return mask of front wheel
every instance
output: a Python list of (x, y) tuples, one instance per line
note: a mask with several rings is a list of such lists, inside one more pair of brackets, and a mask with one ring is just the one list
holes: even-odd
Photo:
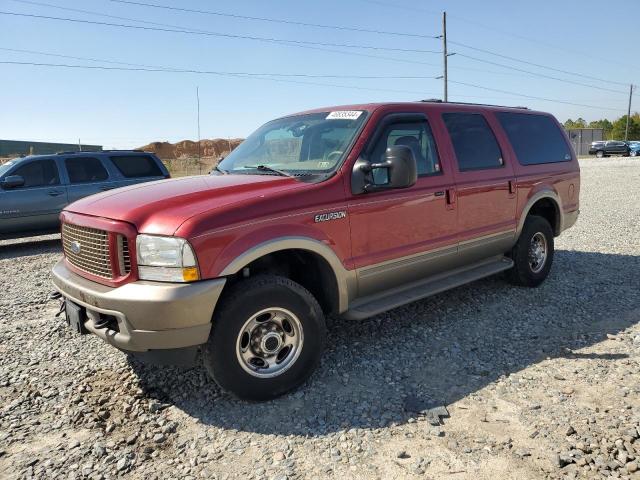
[(260, 275), (236, 283), (225, 294), (214, 316), (211, 334), (203, 349), (203, 362), (211, 378), (224, 389), (243, 399), (252, 400), (266, 400), (277, 397), (303, 383), (311, 374), (318, 364), (324, 348), (326, 333), (325, 319), (321, 308), (313, 295), (300, 285), (286, 278), (273, 275)]
[(515, 266), (508, 273), (508, 277), (511, 283), (520, 286), (537, 287), (546, 279), (550, 271), (554, 255), (554, 240), (553, 231), (548, 221), (542, 217), (530, 215), (526, 220), (518, 242), (512, 249), (511, 256)]
[(634, 150), (630, 151), (630, 156), (632, 157), (636, 157), (638, 155), (638, 151)]
[(605, 156), (603, 151), (597, 151), (596, 153), (596, 157), (599, 158), (603, 158)]

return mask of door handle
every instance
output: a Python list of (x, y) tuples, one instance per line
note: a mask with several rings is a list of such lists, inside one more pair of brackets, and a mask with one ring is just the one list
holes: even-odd
[(451, 188), (447, 189), (446, 190), (446, 208), (450, 210), (454, 209), (455, 208), (456, 198), (456, 193), (455, 189)]
[(435, 195), (433, 196), (440, 197), (445, 195), (445, 191), (437, 191), (433, 194)]
[(54, 196), (52, 197), (58, 196), (64, 193), (61, 191), (51, 190), (53, 191), (49, 191), (48, 194), (50, 196)]
[(510, 195), (514, 195), (516, 192), (516, 186), (515, 181), (511, 180), (508, 183), (508, 191)]

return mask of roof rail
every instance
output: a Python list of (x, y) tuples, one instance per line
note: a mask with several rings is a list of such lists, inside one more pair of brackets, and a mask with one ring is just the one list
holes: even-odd
[(100, 150), (103, 152), (145, 152), (144, 150), (136, 148), (137, 149), (112, 149)]
[(426, 99), (418, 101), (425, 103), (443, 103), (463, 105), (482, 106), (505, 108), (521, 109), (528, 110), (530, 109), (525, 106), (509, 106), (490, 104), (479, 103), (465, 102), (444, 102), (440, 99)]
[(68, 151), (56, 152), (56, 155), (62, 155), (75, 154), (94, 153), (100, 152), (102, 150), (82, 150), (80, 151)]

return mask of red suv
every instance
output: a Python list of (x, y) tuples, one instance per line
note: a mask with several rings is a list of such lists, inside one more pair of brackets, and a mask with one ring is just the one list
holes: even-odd
[(161, 362), (192, 363), (198, 351), (210, 376), (222, 387), (245, 399), (268, 399), (284, 393), (307, 379), (319, 362), (325, 342), (325, 315), (334, 314), (358, 320), (504, 270), (514, 284), (535, 287), (547, 277), (553, 261), (554, 237), (573, 225), (578, 217), (580, 179), (578, 163), (562, 128), (551, 115), (519, 108), (433, 102), (354, 105), (319, 109), (280, 118), (265, 124), (243, 142), (210, 175), (159, 181), (95, 195), (69, 205), (61, 214), (64, 257), (53, 269), (54, 285), (64, 297), (68, 322), (78, 333), (93, 333), (121, 350)]

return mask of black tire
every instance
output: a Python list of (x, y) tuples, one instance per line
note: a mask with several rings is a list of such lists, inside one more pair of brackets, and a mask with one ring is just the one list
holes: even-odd
[[(279, 396), (300, 385), (310, 376), (317, 366), (325, 346), (326, 334), (326, 326), (322, 309), (312, 294), (300, 285), (284, 277), (272, 275), (258, 275), (232, 285), (224, 294), (213, 316), (211, 333), (208, 342), (203, 346), (202, 357), (204, 365), (210, 377), (222, 388), (243, 399), (250, 400), (268, 400)], [(270, 308), (278, 308), (285, 309), (296, 316), (302, 329), (303, 339), (299, 354), (286, 370), (273, 377), (258, 377), (246, 371), (237, 353), (239, 337), (245, 323), (257, 313)]]
[(604, 152), (602, 151), (597, 151), (596, 153), (596, 157), (599, 158), (604, 158), (605, 156)]
[[(547, 277), (552, 266), (554, 254), (554, 237), (552, 228), (548, 221), (542, 217), (531, 215), (526, 218), (520, 237), (511, 252), (511, 257), (514, 262), (514, 267), (506, 273), (510, 282), (517, 286), (535, 287), (539, 286)], [(546, 243), (546, 256), (543, 264), (532, 265), (530, 257), (530, 250), (533, 238), (540, 239), (539, 234), (543, 236)]]

